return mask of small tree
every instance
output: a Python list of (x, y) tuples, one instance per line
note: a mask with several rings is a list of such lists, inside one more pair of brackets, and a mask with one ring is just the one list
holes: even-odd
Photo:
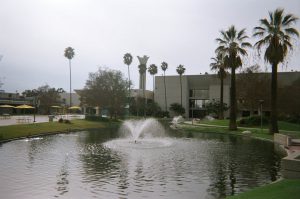
[(105, 69), (99, 68), (97, 72), (89, 74), (89, 78), (86, 82), (86, 84), (82, 92), (82, 97), (84, 97), (87, 104), (91, 106), (96, 106), (108, 109), (111, 119), (114, 115), (115, 118), (123, 113), (126, 102), (127, 93), (128, 85), (128, 81), (124, 78), (122, 72), (115, 70)]
[(185, 113), (185, 109), (178, 103), (172, 103), (170, 106), (170, 110), (174, 112), (179, 115), (181, 115)]
[(219, 119), (224, 119), (224, 111), (223, 104), (224, 88), (223, 90), (224, 84), (224, 80), (226, 76), (226, 72), (227, 73), (225, 69), (224, 57), (222, 53), (218, 53), (216, 57), (212, 58), (211, 59), (215, 62), (213, 62), (210, 64), (211, 70), (217, 71), (218, 76), (220, 80), (220, 106), (219, 115)]
[(39, 105), (39, 112), (43, 114), (49, 114), (51, 106), (56, 105), (60, 105), (61, 102), (59, 101), (61, 100), (60, 93), (66, 92), (61, 88), (57, 88), (59, 89), (53, 88), (51, 88), (48, 84), (41, 86), (36, 89), (30, 90), (25, 90), (22, 94), (27, 97), (33, 97), (40, 102)]
[(205, 104), (205, 109), (206, 107), (207, 114), (212, 114), (214, 117), (218, 115), (220, 108), (221, 106), (223, 110), (224, 111), (228, 110), (228, 107), (226, 103), (221, 104), (221, 102), (219, 101), (215, 101), (215, 100), (213, 101), (208, 102), (210, 103)]

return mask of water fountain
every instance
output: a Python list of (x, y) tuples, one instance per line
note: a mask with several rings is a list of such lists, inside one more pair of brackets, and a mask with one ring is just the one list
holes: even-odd
[(165, 129), (156, 119), (150, 118), (149, 119), (131, 120), (126, 120), (122, 125), (119, 130), (121, 138), (109, 141), (103, 144), (109, 148), (114, 148), (114, 149), (122, 147), (131, 148), (153, 148), (170, 146), (172, 143), (171, 139), (165, 137)]

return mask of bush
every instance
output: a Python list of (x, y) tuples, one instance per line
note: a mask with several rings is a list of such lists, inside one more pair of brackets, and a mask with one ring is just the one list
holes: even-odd
[(109, 120), (109, 118), (105, 117), (98, 116), (94, 115), (86, 115), (85, 120), (91, 121), (108, 122)]
[(58, 121), (59, 123), (63, 123), (64, 121), (61, 117)]
[[(261, 124), (261, 116), (257, 115), (253, 116), (242, 118), (238, 121), (238, 125), (241, 126), (260, 126)], [(262, 124), (264, 125), (268, 125), (269, 123), (269, 119), (267, 117), (263, 116), (262, 119)]]
[(70, 124), (71, 124), (71, 121), (67, 119), (63, 121), (65, 122), (63, 123)]
[(169, 109), (172, 111), (173, 111), (177, 114), (181, 115), (185, 113), (185, 109), (178, 103), (173, 103), (171, 104)]
[(300, 124), (300, 115), (279, 115), (278, 120), (287, 122), (291, 123)]

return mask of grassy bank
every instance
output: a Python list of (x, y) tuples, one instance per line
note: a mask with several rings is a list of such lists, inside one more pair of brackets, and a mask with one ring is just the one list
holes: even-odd
[[(236, 196), (228, 197), (228, 199), (247, 199), (251, 198), (260, 199), (277, 199), (288, 198), (294, 199), (299, 198), (300, 192), (300, 180), (287, 180), (285, 179), (278, 182), (254, 189), (240, 194)], [(228, 130), (228, 120), (215, 120), (211, 121), (201, 121), (200, 123), (188, 124), (180, 124), (181, 128), (188, 131), (208, 133), (216, 133), (236, 135), (243, 135), (242, 132), (246, 130), (250, 130), (252, 132), (251, 137), (270, 140), (271, 142), (273, 139), (273, 135), (268, 134), (268, 128), (266, 127), (262, 130), (258, 127), (238, 127), (238, 131), (232, 131)], [(280, 133), (292, 135), (294, 137), (300, 137), (300, 125), (283, 122), (279, 122)]]
[[(242, 132), (249, 129), (246, 128), (243, 128), (239, 127), (237, 131), (230, 131), (227, 126), (208, 126), (196, 124), (193, 125), (189, 124), (183, 124), (179, 126), (185, 130), (197, 132), (210, 133), (233, 134), (231, 135), (242, 135)], [(273, 140), (273, 135), (268, 134), (268, 130), (264, 130), (262, 131), (259, 129), (251, 129), (252, 134), (250, 135), (253, 137), (270, 140)], [(208, 125), (210, 125), (209, 123)]]
[(253, 189), (253, 190), (243, 193), (240, 194), (236, 196), (227, 197), (226, 199), (251, 199), (249, 198), (258, 199), (281, 199), (285, 198), (290, 199), (298, 199), (300, 195), (300, 180), (287, 180), (285, 179), (278, 182), (261, 187)]
[[(211, 132), (215, 131), (213, 130), (220, 131), (225, 131), (222, 133), (236, 133), (238, 134), (246, 130), (250, 130), (256, 138), (257, 137), (269, 139), (272, 139), (272, 136), (268, 134), (268, 126), (263, 126), (263, 130), (261, 132), (260, 126), (250, 126), (244, 127), (246, 126), (240, 126), (238, 127), (238, 131), (231, 132), (228, 130), (229, 120), (213, 120), (211, 121), (202, 121), (195, 123), (194, 127), (195, 126), (199, 127), (199, 125), (212, 125), (212, 127), (207, 126), (206, 128), (199, 128), (200, 131), (205, 130), (203, 131), (208, 130)], [(281, 121), (279, 121), (278, 124), (280, 133), (290, 135), (296, 138), (300, 138), (300, 125)]]
[(4, 126), (0, 126), (0, 141), (2, 140), (6, 140), (15, 138), (22, 137), (32, 136), (40, 134), (45, 134), (55, 132), (65, 132), (79, 130), (97, 128), (102, 128), (106, 127), (112, 123), (108, 122), (97, 122), (82, 120), (72, 120), (71, 124), (62, 123), (54, 122), (40, 123), (24, 124), (18, 125)]

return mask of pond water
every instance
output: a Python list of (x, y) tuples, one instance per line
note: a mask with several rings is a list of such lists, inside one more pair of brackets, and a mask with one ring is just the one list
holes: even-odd
[(243, 137), (239, 137), (217, 134), (207, 134), (166, 130), (163, 136), (139, 139), (135, 144), (133, 140), (122, 137), (116, 128), (110, 128), (67, 134), (53, 135), (37, 138), (18, 140), (0, 145), (0, 188), (1, 198), (8, 199), (16, 198), (29, 199), (54, 198), (176, 198), (223, 198), (229, 195), (233, 195), (271, 182), (280, 177), (280, 161), (281, 155), (277, 153), (272, 143)]

